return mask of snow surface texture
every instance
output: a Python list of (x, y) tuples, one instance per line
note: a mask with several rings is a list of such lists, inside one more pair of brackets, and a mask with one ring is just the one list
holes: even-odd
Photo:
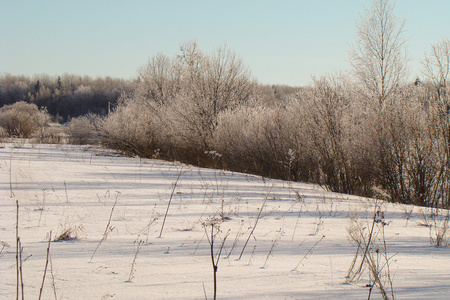
[[(213, 272), (208, 241), (202, 223), (213, 217), (223, 219), (215, 243), (215, 252), (227, 234), (217, 271), (217, 295), (219, 299), (367, 299), (369, 276), (363, 275), (358, 282), (346, 283), (346, 278), (356, 250), (355, 244), (350, 241), (347, 229), (351, 223), (351, 215), (370, 226), (375, 200), (331, 193), (316, 185), (280, 181), (242, 174), (200, 168), (156, 160), (120, 157), (106, 150), (68, 145), (35, 145), (23, 144), (4, 144), (0, 151), (1, 184), (0, 239), (4, 247), (0, 259), (0, 299), (14, 299), (16, 291), (15, 241), (16, 199), (19, 203), (19, 234), (23, 249), (23, 277), (25, 297), (37, 298), (43, 277), (50, 230), (53, 239), (69, 228), (74, 239), (50, 242), (50, 259), (43, 291), (44, 299), (66, 299), (206, 299), (213, 299)], [(385, 228), (388, 253), (392, 257), (390, 267), (396, 299), (447, 299), (450, 294), (450, 247), (433, 247), (430, 243), (430, 227), (424, 225), (423, 215), (429, 214), (424, 208), (384, 203), (382, 207), (387, 224)], [(372, 299), (380, 299), (380, 292), (373, 288)], [(162, 233), (161, 229), (170, 198), (170, 205)], [(240, 260), (240, 254), (248, 238), (248, 242)]]

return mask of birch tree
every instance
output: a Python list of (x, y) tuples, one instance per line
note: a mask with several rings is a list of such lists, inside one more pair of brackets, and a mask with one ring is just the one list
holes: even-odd
[(404, 21), (398, 19), (394, 14), (395, 3), (389, 0), (373, 0), (369, 8), (366, 9), (357, 23), (357, 38), (356, 43), (352, 48), (350, 52), (350, 61), (353, 67), (354, 75), (361, 85), (363, 95), (372, 100), (376, 100), (381, 107), (389, 96), (391, 96), (406, 77), (406, 54), (404, 48), (405, 41), (402, 36), (404, 25)]

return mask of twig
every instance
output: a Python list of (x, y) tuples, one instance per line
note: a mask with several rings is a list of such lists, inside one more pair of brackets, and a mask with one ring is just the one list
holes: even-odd
[(237, 243), (239, 235), (241, 234), (241, 232), (244, 222), (244, 220), (241, 220), (240, 225), (238, 232), (237, 232), (231, 248), (227, 256), (225, 257), (228, 258), (229, 258), (229, 257), (232, 253)]
[(118, 201), (119, 195), (120, 197), (120, 193), (118, 190), (116, 193), (116, 198), (110, 214), (109, 219), (102, 238), (97, 245), (90, 259), (90, 262), (92, 262), (93, 258), (95, 255), (102, 242), (106, 240), (108, 236), (109, 232), (111, 232), (113, 229), (110, 225), (113, 213), (115, 208)]
[(251, 261), (254, 256), (255, 251), (257, 246), (255, 245), (254, 245), (250, 256), (249, 259), (248, 264), (246, 265), (250, 266), (251, 265)]
[(262, 205), (260, 210), (259, 211), (257, 218), (253, 227), (242, 249), (239, 257), (238, 260), (240, 260), (251, 237), (252, 236), (260, 218), (266, 202), (271, 191), (273, 187), (273, 185), (265, 197)]
[(364, 252), (360, 265), (355, 273), (355, 274), (359, 274), (363, 268), (364, 262), (366, 259), (367, 254), (371, 245), (373, 234), (373, 233), (375, 226), (377, 215), (377, 211), (379, 207), (378, 202), (377, 200), (374, 207), (374, 211), (372, 223), (370, 231), (368, 240), (365, 244)]
[(57, 294), (56, 290), (55, 279), (53, 268), (53, 262), (52, 264), (51, 254), (50, 256), (50, 267), (52, 283), (53, 291), (55, 299), (56, 300), (58, 300)]
[(136, 248), (135, 253), (131, 267), (128, 279), (128, 282), (131, 282), (134, 277), (134, 273), (135, 269), (136, 261), (138, 255), (141, 247), (144, 242), (143, 240), (139, 240), (139, 237), (134, 243), (138, 242)]
[[(210, 245), (210, 253), (213, 270), (214, 297), (213, 298), (214, 300), (216, 299), (217, 291), (217, 277), (218, 265), (221, 254), (226, 240), (230, 232), (230, 229), (227, 233), (222, 241), (217, 257), (215, 257), (214, 252), (214, 243), (216, 236), (220, 231), (220, 227), (219, 220), (215, 218), (214, 218), (205, 223), (204, 221), (203, 225), (208, 242)], [(207, 226), (211, 226), (211, 230), (210, 237), (208, 234), (206, 228)], [(213, 231), (216, 229), (216, 232)]]
[[(356, 225), (348, 230), (351, 238), (357, 245), (357, 250), (347, 277), (347, 282), (352, 282), (358, 275), (358, 278), (362, 276), (364, 266), (368, 269), (369, 275), (370, 287), (368, 297), (369, 300), (374, 286), (377, 286), (383, 299), (389, 299), (388, 292), (390, 292), (390, 296), (394, 299), (393, 281), (390, 272), (390, 266), (391, 260), (395, 255), (389, 256), (387, 250), (386, 238), (385, 233), (385, 228), (388, 224), (384, 219), (384, 214), (381, 210), (381, 206), (376, 202), (372, 221), (372, 225), (367, 234), (361, 224), (353, 220)], [(356, 261), (361, 254), (361, 260), (357, 269), (353, 271)]]
[(45, 279), (48, 266), (49, 260), (50, 246), (51, 242), (51, 238), (52, 232), (50, 231), (48, 243), (47, 249), (47, 253), (45, 266), (44, 271), (42, 282), (40, 289), (39, 295), (38, 299), (40, 300), (41, 298), (44, 286)]
[(298, 201), (302, 201), (300, 203), (300, 208), (297, 216), (296, 223), (294, 227), (294, 228), (291, 241), (295, 240), (294, 239), (294, 238), (300, 217), (300, 216), (302, 212), (304, 201), (302, 197), (300, 195), (298, 191), (295, 191), (297, 198)]
[(277, 233), (273, 240), (272, 239), (272, 244), (270, 249), (267, 255), (264, 263), (262, 267), (260, 268), (265, 268), (267, 262), (270, 255), (271, 255), (274, 248), (278, 243), (278, 242), (281, 238), (281, 236), (285, 233), (281, 230), (283, 229), (281, 227), (277, 232)]
[(174, 193), (178, 183), (180, 177), (182, 173), (182, 169), (179, 173), (175, 182), (173, 185), (173, 188), (171, 194), (166, 210), (162, 224), (159, 236), (157, 237), (160, 238), (161, 238), (163, 231), (166, 219)]
[(10, 161), (9, 170), (10, 187), (10, 198), (13, 198), (14, 196), (14, 194), (12, 188), (12, 155), (13, 153), (11, 149)]
[(207, 297), (207, 296), (204, 282), (202, 282), (204, 295), (205, 296), (205, 300), (209, 299)]
[(17, 199), (16, 202), (16, 298), (17, 300), (19, 299), (20, 287), (20, 273), (19, 254), (19, 246), (21, 249), (19, 234), (19, 225), (18, 227), (19, 221), (19, 203)]
[(66, 199), (66, 203), (68, 203), (69, 202), (67, 190), (67, 186), (65, 180), (64, 183), (65, 193)]
[[(21, 292), (21, 296), (22, 300), (24, 300), (24, 291), (23, 274), (23, 262), (24, 260), (22, 258), (23, 248), (21, 244), (20, 237), (19, 239), (19, 249), (20, 247), (19, 256), (19, 266), (20, 280)], [(25, 261), (27, 259), (26, 257)]]
[(145, 243), (147, 244), (148, 242), (150, 232), (150, 228), (153, 223), (158, 219), (159, 219), (159, 215), (157, 215), (157, 216), (150, 220), (147, 226), (146, 239)]
[(116, 194), (116, 198), (112, 208), (111, 211), (107, 225), (105, 229), (104, 236), (107, 232), (109, 227), (110, 227), (110, 223), (112, 218), (113, 212), (118, 201), (118, 199), (121, 193), (117, 191)]
[(312, 254), (313, 250), (319, 243), (320, 242), (325, 238), (325, 235), (323, 235), (307, 252), (302, 258), (300, 261), (295, 267), (292, 271), (293, 271), (297, 270), (300, 265), (301, 263), (302, 265), (303, 260), (307, 258), (308, 255)]
[[(39, 206), (40, 216), (39, 214), (38, 226), (39, 228), (41, 221), (43, 212), (45, 207), (46, 193), (46, 189), (43, 189), (42, 192), (42, 204), (40, 208)], [(36, 197), (37, 198), (38, 198), (37, 194)]]

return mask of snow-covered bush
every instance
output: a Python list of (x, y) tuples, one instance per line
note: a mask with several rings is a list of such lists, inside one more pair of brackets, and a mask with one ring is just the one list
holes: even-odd
[(353, 175), (353, 165), (351, 159), (351, 138), (353, 126), (351, 118), (353, 111), (351, 104), (351, 95), (348, 91), (343, 78), (335, 76), (333, 77), (315, 79), (312, 88), (300, 90), (296, 95), (292, 108), (296, 115), (302, 118), (301, 130), (302, 134), (299, 139), (310, 141), (308, 146), (317, 163), (317, 168), (315, 178), (320, 183), (328, 187), (334, 191), (348, 193), (354, 192), (357, 184)]
[(256, 104), (250, 105), (245, 105), (233, 110), (224, 111), (219, 117), (214, 139), (214, 146), (217, 151), (222, 154), (228, 168), (235, 170), (243, 171), (271, 177), (308, 181), (310, 178), (302, 173), (308, 173), (309, 164), (307, 162), (307, 151), (297, 143), (298, 131), (285, 107), (268, 107)]
[(420, 86), (406, 86), (389, 101), (384, 103), (383, 109), (372, 108), (370, 116), (364, 123), (367, 132), (365, 140), (365, 145), (361, 145), (369, 155), (366, 156), (371, 177), (373, 177), (373, 186), (374, 196), (393, 202), (411, 203), (426, 206), (442, 206), (448, 194), (448, 174), (446, 170), (445, 147), (445, 139), (438, 125), (438, 120), (431, 103), (423, 92)]
[(69, 136), (69, 140), (71, 144), (98, 144), (99, 142), (98, 136), (99, 138), (98, 128), (100, 120), (98, 116), (91, 114), (79, 117), (72, 118), (70, 125), (67, 131)]
[(115, 111), (110, 113), (108, 117), (99, 122), (100, 133), (102, 137), (101, 140), (104, 145), (116, 149), (132, 154), (137, 154), (144, 157), (151, 157), (156, 148), (154, 140), (154, 130), (152, 127), (153, 122), (152, 117), (152, 113), (146, 107), (131, 99), (125, 97), (120, 100), (120, 103)]
[(40, 109), (34, 104), (30, 104), (23, 102), (15, 102), (17, 103), (3, 106), (0, 110), (0, 126), (5, 130), (7, 135), (14, 137), (28, 138), (43, 130), (44, 125), (50, 120), (50, 116), (45, 109)]
[[(250, 77), (250, 73), (239, 58), (231, 51), (225, 48), (220, 48), (210, 55), (203, 53), (198, 47), (197, 42), (188, 42), (180, 46), (180, 55), (172, 59), (162, 55), (155, 56), (146, 66), (141, 69), (134, 92), (130, 94), (127, 100), (119, 103), (115, 111), (105, 121), (105, 133), (109, 137), (108, 144), (128, 149), (132, 152), (147, 155), (151, 154), (154, 150), (159, 149), (166, 158), (175, 159), (197, 164), (209, 160), (203, 152), (212, 150), (213, 134), (217, 125), (217, 118), (222, 111), (236, 107), (252, 98), (256, 93), (256, 84)], [(115, 129), (121, 128), (122, 133)]]

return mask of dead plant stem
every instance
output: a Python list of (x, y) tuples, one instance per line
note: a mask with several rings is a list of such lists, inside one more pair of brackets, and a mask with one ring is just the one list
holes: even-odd
[(178, 183), (180, 177), (182, 173), (182, 169), (179, 173), (175, 182), (173, 185), (172, 191), (169, 200), (166, 210), (163, 220), (159, 236), (157, 237), (160, 238), (161, 238), (163, 231), (165, 223), (168, 213), (171, 203), (172, 199)]
[(40, 300), (41, 299), (44, 286), (46, 275), (47, 270), (49, 261), (49, 257), (50, 251), (51, 239), (52, 233), (50, 230), (48, 243), (47, 250), (46, 262), (45, 265), (44, 272), (42, 280), (42, 284), (41, 285), (38, 299)]
[(273, 185), (265, 197), (262, 205), (257, 216), (255, 223), (243, 247), (239, 256), (238, 260), (240, 260), (250, 239), (253, 234), (255, 230), (257, 225), (260, 218), (266, 202), (273, 187)]

